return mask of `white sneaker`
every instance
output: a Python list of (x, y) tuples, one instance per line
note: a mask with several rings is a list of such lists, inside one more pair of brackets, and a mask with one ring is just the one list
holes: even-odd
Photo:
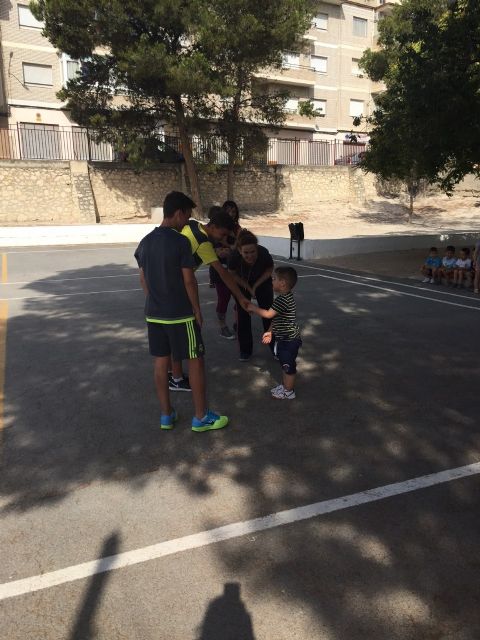
[(426, 277), (428, 278), (424, 278), (422, 281), (422, 283), (426, 283), (430, 282), (430, 278)]
[(272, 394), (284, 389), (284, 388), (283, 384), (279, 384), (271, 389), (271, 392)]
[(282, 389), (272, 393), (272, 397), (276, 399), (285, 400), (291, 400), (295, 399), (296, 395), (294, 390), (290, 391), (288, 391), (284, 388), (282, 386)]
[(430, 281), (431, 284), (434, 284), (435, 282), (434, 278), (431, 278)]

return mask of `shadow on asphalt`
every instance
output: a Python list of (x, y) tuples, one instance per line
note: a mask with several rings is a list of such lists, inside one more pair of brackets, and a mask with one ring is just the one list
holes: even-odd
[(226, 583), (224, 586), (224, 593), (210, 602), (201, 626), (200, 634), (197, 640), (255, 640), (255, 636), (253, 631), (252, 620), (240, 596), (240, 584), (236, 582), (234, 583)]
[[(239, 364), (230, 346), (216, 339), (214, 292), (202, 287), (211, 407), (230, 414), (231, 426), (222, 432), (197, 435), (189, 431), (190, 398), (178, 398), (185, 421), (171, 434), (157, 430), (158, 412), (144, 327), (142, 294), (92, 296), (48, 297), (26, 300), (22, 314), (9, 319), (7, 345), (6, 423), (2, 485), (3, 512), (32, 509), (61, 500), (81, 486), (100, 481), (127, 482), (139, 493), (153, 471), (161, 477), (175, 476), (193, 496), (208, 494), (225, 477), (250, 493), (245, 519), (336, 497), (476, 461), (480, 445), (478, 425), (478, 321), (475, 313), (315, 278), (300, 279), (296, 293), (303, 338), (296, 402), (271, 401), (268, 389), (279, 380), (279, 368), (260, 344), (252, 361)], [(231, 544), (214, 546), (220, 562), (240, 578), (250, 572), (256, 576), (252, 589), (279, 595), (288, 592), (288, 608), (309, 610), (329, 638), (343, 640), (357, 633), (359, 638), (425, 640), (455, 636), (467, 618), (480, 628), (478, 609), (479, 532), (478, 495), (468, 483), (460, 482), (442, 486), (443, 499), (455, 505), (454, 519), (462, 526), (452, 527), (452, 513), (426, 498), (365, 506), (351, 520), (353, 510), (277, 531), (266, 554), (237, 552)], [(211, 604), (204, 621), (202, 640), (229, 636), (207, 635), (204, 629), (233, 603), (234, 587), (228, 587), (225, 594)], [(98, 268), (58, 272), (58, 279), (98, 276)], [(36, 292), (51, 293), (51, 285), (39, 279), (25, 287)], [(93, 592), (86, 599), (86, 619), (95, 608)], [(62, 285), (65, 293), (78, 291), (79, 281)], [(248, 614), (237, 604), (236, 610), (247, 626)], [(218, 525), (213, 512), (205, 528)]]

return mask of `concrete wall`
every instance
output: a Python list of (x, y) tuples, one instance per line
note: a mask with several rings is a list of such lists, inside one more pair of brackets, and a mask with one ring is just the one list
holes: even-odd
[[(130, 168), (107, 163), (89, 165), (85, 162), (13, 161), (0, 161), (0, 225), (41, 224), (148, 222), (152, 206), (161, 206), (166, 193), (172, 190), (188, 191), (183, 165), (165, 165), (160, 168), (139, 173)], [(373, 181), (357, 169), (343, 166), (333, 167), (302, 167), (277, 166), (256, 168), (238, 168), (235, 172), (235, 198), (243, 213), (315, 210), (319, 202), (362, 202), (374, 193)], [(200, 171), (199, 180), (205, 209), (226, 199), (227, 171), (223, 168), (213, 171)]]

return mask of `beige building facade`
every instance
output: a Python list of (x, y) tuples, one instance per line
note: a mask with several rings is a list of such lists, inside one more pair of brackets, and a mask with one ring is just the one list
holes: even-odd
[[(353, 130), (353, 118), (358, 115), (369, 115), (373, 107), (372, 95), (378, 88), (358, 69), (358, 62), (366, 48), (375, 46), (378, 19), (399, 0), (387, 2), (380, 0), (325, 0), (318, 3), (318, 10), (310, 28), (304, 36), (304, 46), (301, 52), (285, 52), (283, 69), (279, 71), (266, 70), (257, 76), (259, 90), (267, 91), (286, 87), (292, 95), (286, 106), (288, 114), (285, 127), (277, 135), (281, 138), (295, 138), (316, 140), (343, 139)], [(56, 50), (42, 34), (42, 24), (31, 14), (27, 0), (0, 0), (0, 127), (10, 125), (24, 132), (74, 125), (56, 94), (78, 70), (78, 63)], [(317, 116), (310, 118), (299, 114), (298, 108), (301, 100), (312, 100)]]

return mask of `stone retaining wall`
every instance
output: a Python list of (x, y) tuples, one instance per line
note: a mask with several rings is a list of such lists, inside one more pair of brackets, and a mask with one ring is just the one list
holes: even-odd
[[(152, 206), (161, 206), (166, 193), (172, 190), (189, 191), (183, 165), (167, 165), (138, 173), (130, 167), (106, 163), (31, 161), (0, 161), (0, 225), (58, 224), (108, 222), (148, 222)], [(269, 166), (265, 167), (239, 168), (235, 169), (235, 199), (244, 213), (310, 210), (320, 202), (361, 203), (376, 193), (373, 178), (355, 168), (340, 166), (334, 167)], [(212, 171), (200, 170), (199, 181), (205, 211), (213, 204), (220, 204), (226, 199), (227, 171), (223, 167)]]

